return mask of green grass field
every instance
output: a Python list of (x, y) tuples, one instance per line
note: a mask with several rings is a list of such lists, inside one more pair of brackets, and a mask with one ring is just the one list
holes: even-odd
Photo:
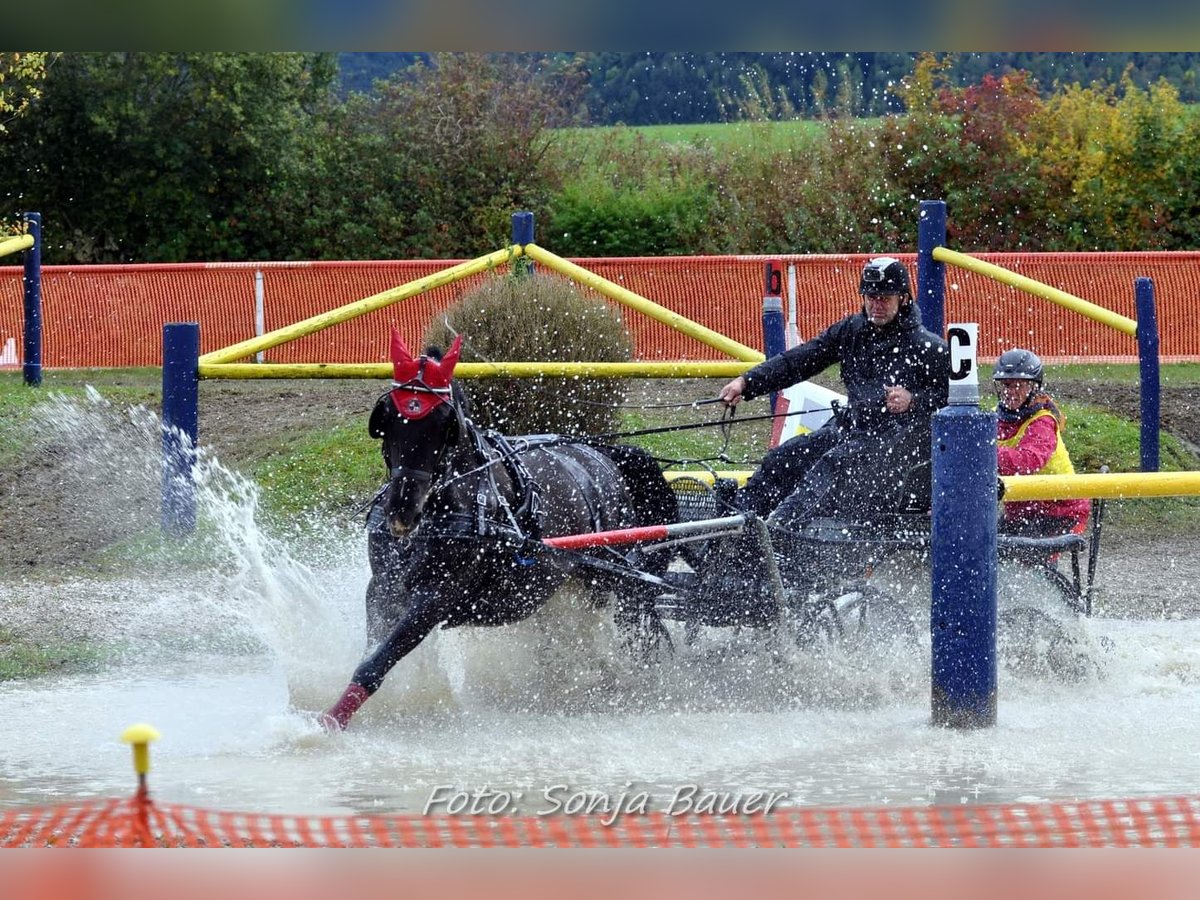
[(826, 128), (825, 122), (811, 120), (796, 120), (783, 122), (747, 122), (640, 126), (636, 127), (620, 126), (559, 129), (556, 133), (565, 146), (572, 148), (594, 146), (610, 140), (621, 146), (628, 147), (640, 140), (651, 146), (692, 145), (722, 150), (754, 148), (773, 151), (806, 146), (821, 136)]

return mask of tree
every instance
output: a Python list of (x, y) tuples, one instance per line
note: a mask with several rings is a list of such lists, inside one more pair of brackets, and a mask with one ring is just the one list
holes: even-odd
[(49, 54), (45, 52), (0, 52), (0, 133), (7, 131), (6, 123), (11, 122), (25, 113), (32, 102), (41, 97), (40, 82), (44, 81)]
[(296, 157), (296, 137), (313, 109), (325, 99), (335, 74), (331, 57), (322, 54), (142, 53), (63, 54), (47, 74), (41, 96), (0, 141), (8, 165), (0, 173), (2, 192), (46, 213), (49, 234), (43, 258), (52, 262), (166, 261), (288, 258), (287, 226), (277, 216), (280, 175), (302, 164)]
[(292, 182), (284, 198), (301, 244), (323, 258), (443, 258), (475, 255), (508, 243), (511, 213), (519, 209), (545, 210), (552, 187), (552, 174), (545, 164), (546, 151), (557, 137), (551, 127), (572, 122), (583, 80), (577, 69), (547, 60), (519, 64), (512, 59), (473, 54), (436, 54), (429, 65), (419, 64), (378, 85), (372, 96), (355, 95), (319, 123), (310, 140), (310, 163)]

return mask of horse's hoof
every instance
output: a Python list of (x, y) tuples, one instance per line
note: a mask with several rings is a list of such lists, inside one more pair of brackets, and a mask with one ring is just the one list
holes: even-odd
[(317, 722), (324, 731), (328, 733), (337, 733), (345, 730), (347, 724), (340, 721), (330, 712), (324, 712), (317, 717)]
[(338, 701), (318, 718), (318, 722), (327, 732), (344, 731), (355, 713), (368, 698), (369, 694), (366, 688), (352, 682), (347, 687)]

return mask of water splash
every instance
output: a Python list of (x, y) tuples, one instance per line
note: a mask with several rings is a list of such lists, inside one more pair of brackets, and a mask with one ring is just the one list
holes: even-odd
[[(81, 529), (115, 528), (135, 550), (124, 553), (138, 578), (72, 579), (56, 595), (90, 606), (92, 634), (141, 643), (149, 653), (184, 649), (265, 654), (285, 677), (293, 707), (323, 709), (340, 691), (364, 651), (363, 597), (368, 576), (361, 531), (332, 521), (289, 522), (269, 528), (263, 522), (259, 487), (201, 446), (195, 470), (197, 529), (183, 545), (157, 538), (162, 422), (145, 407), (116, 407), (89, 387), (85, 401), (55, 395), (35, 408), (31, 436), (44, 453), (53, 450), (63, 471), (80, 476), (71, 512)], [(670, 659), (639, 661), (626, 652), (612, 622), (611, 604), (599, 607), (582, 591), (568, 587), (526, 622), (500, 628), (438, 631), (400, 663), (364, 711), (365, 720), (422, 714), (436, 710), (493, 710), (574, 713), (650, 710), (714, 711), (732, 707), (753, 710), (811, 707), (866, 709), (918, 701), (928, 689), (928, 580), (901, 565), (880, 567), (875, 578), (908, 626), (902, 641), (880, 637), (815, 651), (800, 645), (791, 629), (775, 636), (759, 630), (701, 629), (699, 641), (685, 641), (682, 628), (672, 627), (676, 651)], [(1039, 678), (1054, 674), (1026, 666), (1024, 674)], [(1008, 656), (1029, 652), (1029, 647), (1009, 647)]]

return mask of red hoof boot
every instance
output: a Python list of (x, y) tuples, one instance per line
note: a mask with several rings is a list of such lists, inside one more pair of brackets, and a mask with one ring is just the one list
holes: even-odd
[(345, 730), (351, 718), (369, 697), (368, 691), (362, 686), (352, 682), (345, 690), (337, 702), (328, 710), (319, 716), (318, 721), (324, 730), (331, 732)]

